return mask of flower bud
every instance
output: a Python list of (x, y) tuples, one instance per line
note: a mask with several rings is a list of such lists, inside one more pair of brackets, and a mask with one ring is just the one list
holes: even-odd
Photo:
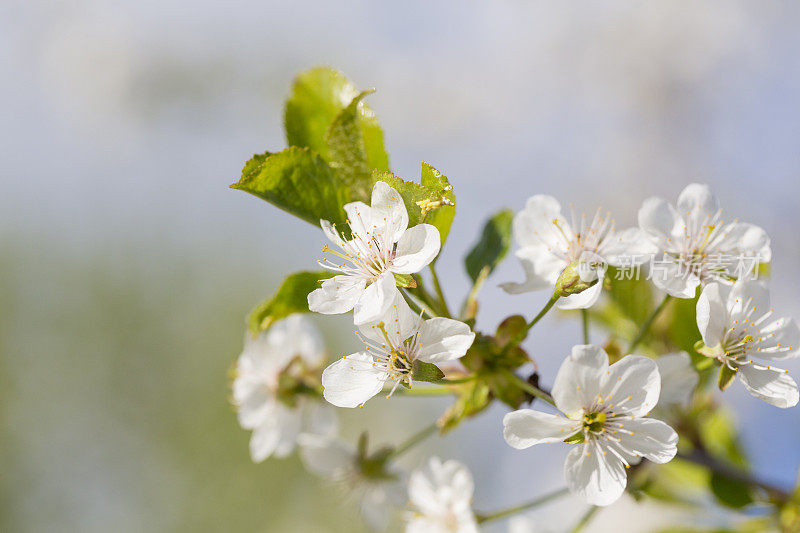
[(596, 284), (598, 280), (596, 269), (592, 269), (593, 263), (584, 262), (583, 257), (569, 264), (562, 272), (555, 284), (555, 294), (561, 297), (564, 297), (580, 293)]

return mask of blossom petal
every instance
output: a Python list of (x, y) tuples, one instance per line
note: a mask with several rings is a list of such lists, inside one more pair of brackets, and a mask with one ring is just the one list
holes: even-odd
[(278, 446), (281, 437), (280, 430), (275, 424), (269, 423), (257, 427), (254, 429), (249, 442), (249, 447), (251, 459), (254, 463), (259, 463), (271, 456)]
[(604, 275), (600, 275), (597, 283), (581, 292), (560, 298), (557, 303), (558, 308), (566, 310), (575, 309), (586, 309), (594, 305), (599, 298), (602, 291)]
[(336, 438), (310, 434), (302, 434), (297, 438), (300, 446), (300, 456), (305, 468), (315, 475), (323, 477), (334, 477), (339, 473), (355, 466), (355, 453), (342, 442)]
[(639, 228), (629, 228), (604, 239), (600, 253), (610, 265), (621, 267), (629, 267), (641, 264), (647, 260), (659, 250), (643, 230)]
[(717, 245), (717, 248), (727, 253), (734, 255), (740, 255), (757, 258), (758, 262), (767, 262), (771, 261), (771, 250), (770, 239), (765, 230), (758, 226), (748, 223), (734, 222), (727, 228), (724, 236)]
[(677, 452), (678, 435), (670, 426), (660, 420), (648, 418), (635, 418), (619, 422), (622, 426), (615, 435), (620, 439), (619, 446), (635, 456), (642, 457), (659, 464), (667, 463), (674, 458)]
[(676, 206), (679, 213), (690, 225), (695, 230), (699, 229), (702, 225), (707, 224), (716, 215), (719, 210), (719, 205), (717, 200), (707, 185), (694, 183), (687, 186), (679, 195)]
[(372, 209), (363, 202), (358, 201), (345, 204), (343, 207), (346, 213), (349, 226), (352, 234), (361, 236), (365, 239), (372, 226)]
[(727, 288), (717, 283), (711, 283), (704, 288), (696, 304), (696, 318), (699, 331), (706, 346), (711, 347), (715, 347), (721, 343), (725, 335), (728, 325), (728, 313), (725, 301), (727, 297)]
[(391, 267), (391, 271), (401, 274), (410, 274), (419, 272), (433, 260), (440, 251), (441, 241), (438, 229), (430, 224), (420, 224), (405, 231), (399, 239)]
[(685, 352), (661, 355), (656, 361), (661, 379), (661, 391), (659, 399), (659, 405), (674, 404), (679, 404), (687, 402), (699, 382), (699, 376), (691, 364), (691, 357)]
[(696, 274), (692, 272), (687, 275), (685, 268), (678, 263), (665, 256), (654, 261), (651, 270), (651, 278), (656, 287), (666, 292), (673, 297), (686, 299), (695, 297), (697, 288), (701, 283)]
[(761, 367), (753, 364), (740, 365), (737, 373), (750, 394), (772, 405), (782, 408), (792, 407), (798, 403), (799, 394), (796, 382), (783, 369)]
[(253, 429), (263, 424), (265, 420), (271, 412), (275, 401), (272, 395), (267, 388), (265, 381), (244, 375), (246, 376), (237, 377), (234, 382), (233, 391), (234, 401), (237, 408), (237, 415), (240, 426), (245, 429)]
[(557, 408), (568, 416), (579, 415), (584, 408), (593, 404), (600, 389), (600, 380), (608, 368), (608, 355), (602, 348), (592, 345), (578, 345), (573, 347), (570, 355), (563, 362), (557, 374), (552, 392)]
[(352, 310), (363, 293), (367, 283), (364, 279), (346, 275), (338, 275), (323, 281), (321, 287), (310, 292), (307, 299), (310, 311), (325, 314), (340, 314)]
[[(554, 197), (547, 195), (535, 195), (528, 199), (524, 208), (515, 215), (513, 222), (513, 233), (518, 244), (522, 247), (544, 245), (551, 246), (561, 239), (557, 234), (557, 228), (553, 223), (556, 219), (561, 226), (567, 230), (567, 235), (571, 236), (571, 229), (561, 215), (561, 207), (559, 203)], [(567, 243), (563, 240), (558, 247), (559, 250), (567, 247)]]
[(401, 195), (393, 188), (383, 181), (377, 181), (374, 185), (371, 198), (372, 218), (372, 225), (375, 232), (382, 234), (390, 243), (396, 243), (407, 229), (409, 220), (407, 211)]
[(636, 416), (642, 416), (654, 408), (658, 401), (661, 387), (661, 381), (656, 362), (646, 357), (637, 355), (628, 355), (611, 365), (601, 378), (601, 403), (614, 405), (610, 408), (614, 413)]
[(784, 317), (762, 327), (755, 336), (757, 339), (750, 350), (752, 354), (764, 359), (773, 360), (783, 360), (797, 357), (800, 353), (800, 331), (796, 322), (792, 318)]
[(394, 346), (399, 347), (406, 340), (417, 333), (422, 323), (420, 316), (412, 311), (399, 290), (395, 290), (392, 302), (385, 313), (376, 320), (358, 325), (360, 334), (379, 345), (386, 345), (386, 335)]
[(322, 219), (320, 221), (320, 225), (326, 237), (332, 242), (340, 248), (344, 246), (344, 241), (337, 231), (334, 224), (326, 220)]
[(553, 287), (559, 276), (568, 263), (563, 259), (550, 251), (546, 245), (527, 246), (519, 249), (515, 253), (523, 268), (527, 278), (522, 283), (506, 282), (499, 286), (509, 294), (519, 294)]
[(445, 518), (450, 515), (465, 515), (467, 519), (471, 513), (471, 501), (474, 491), (474, 483), (470, 471), (460, 462), (452, 460), (442, 463), (438, 457), (432, 457), (424, 469), (419, 469), (413, 472), (409, 478), (408, 485), (409, 500), (419, 511), (434, 518), (439, 517)]
[(509, 445), (517, 449), (524, 449), (536, 444), (560, 442), (577, 432), (581, 427), (581, 422), (565, 418), (560, 416), (529, 409), (522, 409), (505, 414), (503, 421), (504, 430), (503, 434), (506, 441)]
[(661, 198), (651, 197), (644, 201), (638, 213), (638, 220), (639, 226), (652, 240), (657, 247), (661, 249), (667, 249), (669, 245), (669, 239), (680, 235), (683, 227), (683, 221), (674, 208), (668, 203)]
[(391, 272), (386, 272), (376, 280), (371, 283), (361, 294), (354, 306), (354, 323), (361, 324), (378, 320), (385, 315), (395, 300), (396, 293), (399, 292), (396, 287), (396, 282)]
[(755, 323), (766, 314), (771, 313), (770, 297), (768, 289), (761, 282), (750, 280), (739, 280), (734, 283), (727, 297), (727, 305), (730, 319), (745, 326), (746, 322)]
[(564, 469), (566, 483), (571, 492), (582, 497), (590, 504), (600, 506), (607, 506), (619, 499), (625, 489), (627, 482), (627, 476), (624, 464), (614, 453), (602, 453), (607, 450), (593, 438), (575, 447), (567, 456)]
[(318, 330), (308, 316), (296, 313), (274, 323), (267, 332), (267, 340), (273, 354), (281, 354), (286, 360), (280, 365), (281, 369), (295, 357), (299, 356), (302, 360), (310, 365), (321, 365), (326, 359), (324, 342)]
[(420, 328), (418, 341), (420, 348), (417, 354), (417, 359), (430, 363), (437, 363), (454, 360), (463, 356), (472, 344), (475, 338), (475, 334), (467, 324), (456, 320), (440, 317), (436, 317), (423, 322)]
[(310, 408), (307, 417), (308, 418), (305, 430), (305, 433), (329, 437), (334, 437), (338, 432), (339, 426), (337, 417), (332, 407), (322, 402), (314, 402)]
[(329, 365), (322, 373), (323, 396), (328, 402), (339, 407), (353, 408), (361, 405), (381, 391), (387, 378), (387, 374), (375, 366), (372, 357), (366, 352), (359, 352), (342, 358)]

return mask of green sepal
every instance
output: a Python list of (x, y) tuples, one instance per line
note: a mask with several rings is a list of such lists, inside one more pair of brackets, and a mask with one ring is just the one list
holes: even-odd
[(431, 382), (436, 382), (443, 378), (445, 375), (436, 365), (417, 360), (413, 362), (412, 373), (412, 379), (416, 381)]
[(718, 384), (720, 390), (723, 391), (727, 389), (731, 384), (736, 376), (737, 370), (732, 370), (727, 364), (722, 364), (720, 368)]
[(473, 416), (482, 411), (489, 405), (491, 399), (489, 386), (484, 382), (480, 380), (472, 380), (470, 382), (453, 387), (458, 391), (457, 396), (455, 401), (437, 421), (437, 425), (442, 433), (448, 432), (453, 429), (465, 418)]
[(585, 435), (582, 431), (574, 434), (563, 441), (564, 442), (568, 444), (576, 444), (581, 443), (585, 441)]
[(393, 273), (395, 280), (398, 287), (409, 288), (417, 288), (417, 283), (412, 275), (406, 274), (401, 274)]

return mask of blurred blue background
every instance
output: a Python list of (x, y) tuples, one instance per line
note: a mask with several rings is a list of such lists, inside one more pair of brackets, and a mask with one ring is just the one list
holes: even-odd
[[(764, 227), (773, 239), (773, 295), (776, 312), (799, 317), (800, 133), (800, 4), (788, 2), (603, 2), (555, 3), (534, 1), (292, 2), (161, 2), (8, 0), (0, 5), (0, 180), (0, 473), (2, 531), (352, 531), (352, 511), (292, 459), (252, 465), (247, 455), (248, 434), (239, 428), (228, 404), (228, 371), (240, 351), (245, 313), (292, 271), (313, 267), (324, 239), (317, 229), (241, 192), (227, 189), (252, 153), (284, 147), (281, 107), (295, 72), (324, 63), (346, 72), (361, 88), (377, 87), (369, 102), (382, 121), (394, 173), (413, 179), (424, 159), (450, 177), (458, 197), (458, 215), (438, 268), (451, 301), (460, 300), (469, 286), (461, 262), (485, 218), (501, 207), (520, 208), (529, 195), (546, 192), (591, 212), (598, 204), (613, 210), (619, 227), (633, 225), (641, 200), (655, 194), (673, 200), (690, 181), (710, 182), (728, 213)], [(502, 442), (499, 407), (405, 458), (411, 468), (432, 452), (466, 461), (477, 479), (476, 508), (489, 511), (560, 487), (564, 446), (516, 452)], [(788, 488), (794, 485), (800, 460), (800, 410), (779, 410), (752, 399), (738, 385), (727, 392), (755, 466), (764, 477)], [(342, 413), (350, 437), (366, 426), (392, 443), (437, 417), (448, 402), (398, 398), (372, 402), (358, 413)], [(716, 521), (716, 512), (697, 517), (651, 504), (636, 507), (627, 499), (596, 517), (594, 531), (650, 531), (656, 523)], [(495, 284), (522, 277), (513, 258), (502, 265), (485, 289), (478, 326), (489, 329), (511, 312), (535, 313), (546, 295), (507, 296)], [(549, 317), (526, 346), (539, 362), (547, 385), (570, 346), (579, 341), (578, 324)], [(319, 318), (334, 356), (356, 348), (348, 318)], [(584, 507), (568, 497), (535, 515), (556, 528), (570, 524)], [(786, 366), (800, 375), (800, 363)]]

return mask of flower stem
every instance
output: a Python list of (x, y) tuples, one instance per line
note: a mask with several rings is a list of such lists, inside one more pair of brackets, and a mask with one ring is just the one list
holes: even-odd
[(433, 263), (432, 262), (429, 266), (431, 273), (434, 286), (440, 304), (440, 308), (444, 314), (448, 318), (452, 318), (440, 284), (437, 272)]
[(587, 309), (581, 309), (582, 324), (583, 338), (583, 344), (590, 344), (589, 325), (589, 314)]
[(586, 527), (600, 507), (596, 506), (591, 506), (581, 518), (579, 521), (569, 533), (578, 533)]
[(404, 287), (401, 292), (406, 296), (406, 300), (414, 312), (417, 313), (424, 310), (430, 317), (434, 317), (439, 316), (439, 313), (433, 310), (433, 306), (425, 302), (424, 299), (413, 293)]
[(397, 394), (405, 396), (416, 396), (420, 397), (437, 396), (443, 396), (452, 394), (451, 390), (445, 387), (432, 386), (420, 387), (419, 386), (409, 389), (398, 387), (394, 394)]
[(513, 379), (519, 388), (528, 393), (554, 406), (556, 405), (551, 395), (532, 385), (511, 371), (507, 369), (506, 374)]
[(504, 509), (488, 514), (476, 514), (477, 521), (481, 524), (487, 522), (507, 517), (532, 508), (542, 505), (569, 493), (568, 489), (564, 488), (525, 503)]
[(554, 293), (552, 296), (541, 310), (527, 326), (515, 336), (509, 344), (513, 346), (519, 344), (527, 335), (529, 331), (537, 322), (543, 318), (556, 302), (560, 296)]
[(636, 336), (628, 349), (627, 353), (630, 354), (643, 340), (647, 334), (653, 322), (664, 309), (672, 298), (668, 293), (661, 302), (641, 326)]
[(721, 462), (702, 449), (696, 449), (690, 452), (680, 452), (677, 457), (704, 467), (717, 474), (763, 490), (771, 497), (780, 502), (786, 502), (791, 498), (791, 494), (785, 490), (760, 479), (755, 478), (749, 473)]
[(407, 440), (395, 447), (393, 451), (388, 455), (387, 459), (395, 459), (399, 456), (418, 444), (437, 431), (438, 427), (435, 422), (413, 435)]
[(437, 381), (436, 383), (447, 385), (453, 385), (467, 383), (473, 381), (477, 379), (477, 375), (473, 374), (474, 375), (469, 375), (464, 377), (454, 378), (443, 378)]

